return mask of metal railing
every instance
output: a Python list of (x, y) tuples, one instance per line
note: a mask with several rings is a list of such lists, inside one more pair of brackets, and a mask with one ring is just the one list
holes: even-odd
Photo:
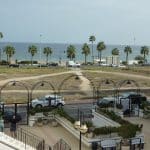
[(62, 139), (61, 139), (54, 145), (52, 150), (71, 150), (71, 147)]
[(28, 131), (22, 128), (18, 128), (16, 132), (16, 139), (24, 143), (25, 148), (25, 150), (27, 145), (28, 145), (32, 147), (33, 149), (38, 150), (49, 150), (51, 147), (45, 144), (45, 140), (43, 138), (39, 137)]

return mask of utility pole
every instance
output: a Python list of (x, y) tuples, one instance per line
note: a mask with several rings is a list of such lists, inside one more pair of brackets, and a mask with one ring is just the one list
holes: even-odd
[(40, 57), (40, 69), (41, 67), (41, 40), (42, 34), (40, 34), (40, 47), (39, 51)]

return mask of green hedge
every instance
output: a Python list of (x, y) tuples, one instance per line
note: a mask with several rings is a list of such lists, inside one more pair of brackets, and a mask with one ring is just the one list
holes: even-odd
[(55, 109), (57, 108), (42, 107), (43, 108), (33, 108), (29, 110), (29, 114), (34, 115), (35, 113), (46, 112), (50, 112), (54, 110)]
[(75, 121), (75, 119), (68, 115), (63, 109), (62, 107), (61, 109), (57, 109), (56, 113), (70, 121), (72, 123), (76, 122)]
[(109, 118), (116, 122), (118, 122), (121, 126), (116, 128), (112, 127), (106, 127), (97, 129), (99, 128), (96, 128), (94, 132), (96, 135), (101, 134), (107, 134), (115, 132), (117, 132), (119, 136), (123, 137), (124, 138), (131, 138), (135, 136), (137, 131), (141, 131), (141, 129), (138, 125), (130, 123), (129, 121), (123, 120), (120, 116), (116, 115), (113, 111), (109, 111), (104, 109), (100, 109), (98, 110), (100, 114), (101, 113), (105, 115)]
[(110, 127), (105, 127), (95, 128), (94, 131), (95, 136), (96, 135), (105, 134), (109, 134), (113, 133), (118, 132), (116, 127), (112, 127), (108, 126)]

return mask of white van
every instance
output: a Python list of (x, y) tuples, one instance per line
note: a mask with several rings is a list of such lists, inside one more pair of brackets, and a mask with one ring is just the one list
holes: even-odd
[(80, 67), (80, 64), (78, 63), (73, 62), (75, 61), (68, 61), (66, 64), (66, 66), (71, 67)]

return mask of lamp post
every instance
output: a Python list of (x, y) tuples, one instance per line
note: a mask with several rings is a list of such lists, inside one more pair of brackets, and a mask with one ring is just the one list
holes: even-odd
[(39, 50), (40, 56), (40, 69), (41, 67), (41, 40), (42, 34), (40, 34), (40, 52)]
[(82, 138), (82, 134), (86, 133), (88, 129), (86, 125), (87, 124), (82, 124), (83, 118), (83, 112), (79, 110), (78, 112), (79, 114), (78, 113), (79, 117), (79, 120), (75, 122), (75, 127), (78, 131), (79, 129), (80, 134), (79, 145), (79, 150), (81, 150)]

